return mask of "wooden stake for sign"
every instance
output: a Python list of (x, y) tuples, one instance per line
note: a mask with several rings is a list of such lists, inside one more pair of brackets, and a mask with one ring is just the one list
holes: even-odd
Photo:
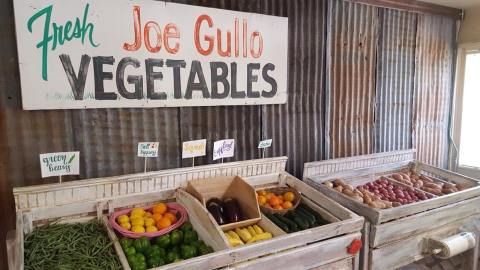
[(224, 161), (223, 157), (222, 159), (221, 157), (221, 163), (225, 162)]
[(265, 148), (262, 148), (262, 159), (266, 158), (265, 157)]
[(62, 176), (60, 174), (59, 179), (59, 183), (62, 183)]
[(194, 156), (192, 159), (192, 167), (196, 166), (195, 165), (194, 160)]
[(147, 171), (147, 157), (145, 157), (144, 160), (144, 173), (148, 172)]

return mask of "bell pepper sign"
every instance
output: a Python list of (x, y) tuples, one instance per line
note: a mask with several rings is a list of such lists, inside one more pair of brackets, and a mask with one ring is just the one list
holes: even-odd
[(56, 0), (38, 2), (33, 0), (15, 2), (19, 60), (22, 88), (23, 109), (68, 109), (73, 108), (195, 106), (263, 104), (277, 104), (287, 102), (287, 18), (245, 13), (145, 0), (133, 2), (126, 0), (115, 1), (93, 0), (89, 4)]

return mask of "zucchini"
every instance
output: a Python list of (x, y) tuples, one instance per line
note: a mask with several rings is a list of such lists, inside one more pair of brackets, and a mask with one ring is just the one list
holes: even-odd
[(298, 208), (294, 210), (299, 214), (305, 219), (307, 219), (311, 227), (316, 221), (316, 220), (315, 216), (314, 216), (302, 208)]
[(315, 216), (317, 223), (321, 225), (330, 223), (324, 219), (323, 218), (321, 215), (312, 209), (307, 205), (303, 203), (300, 203), (297, 208), (299, 208), (303, 209), (309, 213)]
[(271, 214), (265, 214), (265, 216), (284, 231), (287, 233), (290, 233), (290, 230), (287, 224), (284, 223), (280, 220)]
[(298, 225), (294, 222), (287, 218), (276, 213), (275, 212), (274, 216), (284, 223), (287, 224), (291, 232), (294, 232), (299, 231)]
[(299, 209), (300, 210), (294, 210), (293, 212), (295, 213), (305, 220), (309, 226), (309, 227), (313, 227), (315, 222), (315, 218), (313, 216), (313, 220), (311, 219), (312, 217), (307, 214), (306, 214)]
[(308, 229), (309, 227), (308, 221), (305, 220), (299, 215), (293, 211), (289, 211), (288, 213), (287, 211), (286, 217), (295, 222), (298, 226), (300, 228), (303, 230)]

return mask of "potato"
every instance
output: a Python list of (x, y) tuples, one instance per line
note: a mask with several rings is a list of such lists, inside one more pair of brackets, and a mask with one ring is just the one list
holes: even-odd
[(424, 186), (428, 188), (437, 189), (441, 190), (442, 188), (442, 186), (438, 184), (432, 183), (427, 183), (429, 182), (425, 183), (424, 182)]
[(324, 183), (323, 181), (323, 185), (327, 186), (329, 188), (333, 188), (334, 187), (333, 183), (329, 181), (325, 181)]
[(444, 189), (449, 189), (456, 188), (456, 185), (451, 183), (445, 183), (443, 186)]
[(342, 187), (347, 184), (341, 179), (337, 179), (332, 183), (336, 186), (342, 186)]
[(355, 188), (351, 185), (347, 184), (346, 183), (343, 187), (345, 188), (343, 189), (347, 189), (353, 192)]
[(398, 207), (402, 205), (401, 203), (397, 202), (393, 202), (392, 205), (394, 207)]
[(425, 182), (433, 183), (434, 181), (430, 178), (426, 176), (422, 175), (421, 174), (420, 179), (423, 180)]
[(363, 203), (363, 198), (357, 195), (355, 195), (351, 197), (353, 199), (361, 203)]
[(448, 188), (444, 188), (443, 190), (442, 188), (442, 193), (445, 194), (450, 194), (456, 192), (455, 190)]
[(409, 181), (411, 181), (410, 177), (406, 174), (402, 173), (404, 174), (401, 174), (404, 180), (411, 182)]
[(354, 192), (355, 194), (363, 198), (364, 196), (362, 192), (361, 192), (357, 189), (355, 189)]
[(385, 206), (381, 200), (375, 200), (377, 201), (373, 201), (369, 203), (369, 206), (373, 208), (380, 209), (384, 208)]
[(365, 196), (363, 198), (363, 203), (368, 204), (370, 204), (372, 201), (371, 197)]
[(403, 181), (403, 177), (402, 175), (397, 173), (393, 173), (392, 176), (395, 180), (399, 181)]
[(343, 190), (343, 186), (335, 186), (337, 187), (333, 188), (339, 192), (342, 192)]
[(355, 196), (354, 192), (346, 188), (343, 188), (342, 193), (350, 197), (351, 197)]
[(439, 196), (444, 194), (442, 193), (441, 189), (437, 189), (431, 188), (425, 186), (421, 188), (421, 189), (425, 191)]

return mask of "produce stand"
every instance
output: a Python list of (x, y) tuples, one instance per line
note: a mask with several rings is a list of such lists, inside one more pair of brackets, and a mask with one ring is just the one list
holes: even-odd
[[(478, 182), (474, 179), (422, 163), (414, 159), (415, 150), (399, 151), (344, 158), (308, 163), (304, 166), (304, 181), (334, 200), (358, 214), (366, 218), (365, 226), (363, 232), (364, 242), (369, 243), (362, 248), (362, 269), (376, 269), (381, 270), (398, 268), (432, 255), (432, 250), (430, 245), (432, 239), (442, 239), (463, 232), (473, 232), (476, 239), (474, 246), (463, 253), (465, 257), (463, 268), (477, 270), (479, 228), (477, 228), (480, 217), (480, 187)], [(408, 187), (403, 183), (392, 178), (393, 173), (414, 171), (423, 176), (438, 184), (463, 186), (461, 190), (448, 194), (441, 194), (437, 196), (430, 194), (432, 198), (385, 209), (377, 209), (350, 197), (332, 187), (328, 182), (340, 179), (357, 189), (382, 177), (397, 186)], [(418, 187), (409, 186), (417, 192), (423, 192)]]
[[(117, 239), (117, 235), (108, 222), (108, 215), (120, 209), (150, 205), (160, 201), (176, 201), (187, 209), (190, 221), (202, 240), (213, 248), (215, 252), (186, 260), (162, 266), (157, 269), (209, 269), (224, 268), (233, 269), (284, 268), (313, 269), (318, 267), (322, 269), (359, 269), (359, 253), (349, 254), (348, 249), (353, 241), (361, 238), (361, 230), (364, 224), (364, 219), (330, 199), (321, 193), (285, 172), (286, 157), (272, 158), (174, 169), (161, 171), (104, 178), (75, 181), (54, 184), (15, 188), (14, 193), (17, 217), (16, 232), (10, 234), (7, 240), (9, 264), (10, 269), (23, 269), (24, 236), (39, 226), (51, 222), (84, 222), (96, 218), (104, 223), (124, 269), (131, 269)], [(188, 181), (219, 176), (236, 176), (240, 176), (254, 188), (274, 187), (287, 185), (296, 189), (302, 196), (329, 224), (293, 233), (287, 234), (277, 227), (263, 215), (259, 224), (272, 231), (274, 238), (234, 248), (230, 247), (226, 237), (211, 215), (200, 202), (185, 190)]]

